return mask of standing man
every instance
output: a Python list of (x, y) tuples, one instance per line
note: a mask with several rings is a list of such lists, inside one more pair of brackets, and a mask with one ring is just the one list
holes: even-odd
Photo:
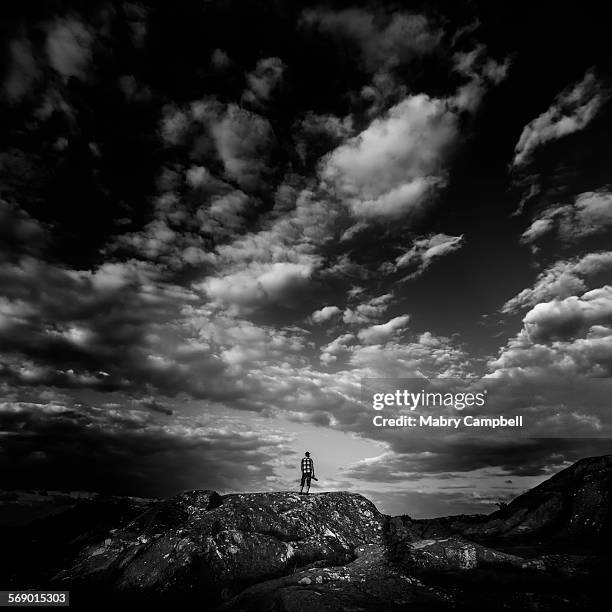
[(306, 451), (304, 456), (301, 461), (301, 470), (302, 474), (301, 479), (301, 487), (300, 494), (303, 494), (304, 485), (306, 484), (307, 488), (306, 493), (308, 496), (311, 482), (311, 478), (315, 478), (314, 471), (314, 465), (313, 461), (310, 457), (310, 453)]

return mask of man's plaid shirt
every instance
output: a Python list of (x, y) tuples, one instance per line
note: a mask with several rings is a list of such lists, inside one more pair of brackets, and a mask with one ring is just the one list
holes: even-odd
[(309, 457), (304, 457), (301, 461), (301, 470), (303, 474), (313, 474), (314, 472), (314, 467), (313, 460)]

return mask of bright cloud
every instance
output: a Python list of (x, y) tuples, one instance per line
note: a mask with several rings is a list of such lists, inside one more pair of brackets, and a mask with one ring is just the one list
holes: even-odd
[(377, 324), (361, 330), (357, 333), (357, 337), (363, 342), (369, 344), (378, 344), (386, 341), (393, 337), (398, 332), (405, 328), (410, 318), (410, 315), (401, 315), (394, 318), (383, 324)]
[(341, 313), (341, 310), (336, 306), (326, 306), (312, 313), (311, 318), (315, 323), (323, 323), (331, 319)]
[(594, 119), (606, 99), (602, 86), (593, 71), (588, 71), (580, 82), (560, 93), (555, 99), (551, 107), (524, 127), (515, 149), (515, 155), (513, 161), (513, 166), (522, 166), (529, 162), (535, 150), (546, 143), (568, 135), (583, 129)]
[(564, 298), (585, 291), (586, 287), (586, 279), (601, 272), (612, 269), (612, 251), (596, 253), (591, 253), (579, 258), (567, 261), (559, 261), (540, 273), (533, 286), (524, 290), (506, 302), (502, 308), (502, 312), (509, 314), (554, 298)]
[(556, 229), (559, 238), (566, 242), (574, 242), (591, 235), (603, 233), (612, 226), (612, 193), (605, 191), (598, 192), (585, 192), (578, 195), (572, 205), (553, 206), (546, 209), (537, 217), (522, 235), (521, 240), (526, 243), (533, 243), (545, 235)]
[(444, 234), (436, 234), (428, 237), (416, 239), (410, 249), (403, 254), (397, 257), (393, 264), (385, 263), (382, 267), (383, 271), (395, 271), (406, 268), (413, 268), (407, 278), (413, 278), (423, 273), (433, 262), (439, 258), (454, 252), (461, 248), (464, 243), (464, 236), (451, 236)]
[(410, 96), (389, 110), (385, 116), (374, 120), (366, 129), (331, 153), (321, 167), (321, 175), (325, 185), (346, 202), (353, 215), (359, 218), (371, 219), (382, 218), (392, 219), (413, 215), (421, 211), (429, 197), (446, 184), (445, 164), (448, 155), (458, 136), (457, 116), (450, 108), (446, 101), (419, 94)]
[(241, 307), (249, 307), (266, 304), (286, 297), (291, 291), (305, 286), (313, 272), (313, 265), (288, 262), (277, 262), (268, 264), (253, 264), (239, 271), (219, 277), (210, 278), (203, 283), (203, 287), (208, 296), (216, 302), (223, 304), (232, 304)]

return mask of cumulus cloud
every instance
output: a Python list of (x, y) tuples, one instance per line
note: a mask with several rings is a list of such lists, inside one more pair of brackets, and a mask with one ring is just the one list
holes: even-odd
[(145, 103), (150, 101), (153, 96), (151, 89), (140, 81), (130, 74), (119, 76), (118, 83), (119, 88), (125, 97), (126, 101), (133, 103)]
[(275, 140), (273, 131), (269, 123), (265, 118), (240, 108), (234, 105), (230, 105), (220, 121), (213, 123), (210, 128), (216, 144), (218, 153), (224, 165), (226, 174), (232, 179), (236, 180), (239, 186), (246, 189), (253, 189), (259, 186), (269, 168), (269, 155), (274, 145)]
[(337, 306), (326, 306), (312, 313), (311, 318), (315, 323), (323, 323), (333, 318), (342, 312)]
[(11, 104), (16, 104), (31, 93), (32, 88), (40, 77), (41, 73), (37, 60), (34, 55), (34, 49), (30, 40), (24, 36), (20, 36), (10, 41), (8, 45), (8, 59), (9, 67), (2, 86), (2, 93), (4, 98)]
[[(401, 318), (382, 330), (376, 329), (366, 333), (362, 342), (352, 333), (342, 334), (321, 348), (320, 359), (325, 363), (338, 363), (343, 365), (346, 369), (336, 370), (334, 382), (329, 381), (330, 389), (342, 389), (343, 395), (352, 398), (352, 408), (347, 408), (349, 414), (343, 415), (337, 407), (330, 408), (339, 422), (352, 422), (354, 415), (350, 415), (350, 410), (355, 410), (353, 403), (359, 401), (361, 378), (421, 378), (425, 377), (444, 378), (450, 377), (463, 378), (473, 374), (472, 365), (466, 352), (449, 338), (431, 333), (411, 334), (406, 329), (407, 319)], [(364, 429), (371, 433), (369, 414), (366, 410), (363, 414)], [(401, 334), (405, 330), (408, 335), (399, 341), (394, 331)]]
[(160, 130), (163, 141), (168, 145), (174, 146), (182, 143), (183, 140), (188, 131), (191, 121), (190, 114), (186, 111), (181, 109), (174, 105), (167, 105), (164, 109), (163, 115), (160, 124)]
[(586, 292), (581, 296), (574, 296), (536, 304), (526, 315), (523, 320), (527, 336), (534, 342), (544, 342), (554, 339), (566, 339), (575, 337), (595, 325), (608, 325), (612, 323), (612, 287), (606, 286)]
[(509, 314), (518, 312), (523, 309), (554, 298), (565, 298), (587, 290), (586, 279), (601, 272), (612, 269), (612, 252), (591, 253), (568, 261), (558, 261), (539, 274), (533, 286), (525, 289), (505, 303), (502, 308), (502, 312)]
[(160, 130), (163, 141), (170, 146), (189, 147), (192, 159), (202, 162), (216, 161), (221, 162), (226, 179), (237, 183), (244, 190), (254, 190), (260, 188), (265, 182), (271, 170), (271, 155), (276, 146), (276, 138), (272, 127), (267, 119), (258, 114), (242, 108), (236, 104), (224, 104), (212, 98), (194, 102), (187, 108), (169, 105), (164, 108), (160, 124)]
[(381, 266), (381, 270), (386, 272), (395, 271), (406, 268), (411, 268), (414, 270), (405, 278), (413, 278), (421, 274), (437, 259), (456, 251), (462, 247), (464, 243), (464, 235), (452, 236), (444, 234), (434, 234), (428, 237), (416, 239), (410, 249), (403, 254), (397, 257), (393, 264), (386, 263)]
[(205, 166), (197, 165), (189, 167), (186, 173), (186, 180), (187, 184), (193, 188), (198, 188), (207, 185), (212, 179), (211, 173), (209, 171)]
[(430, 197), (446, 184), (445, 162), (458, 136), (457, 116), (445, 101), (419, 94), (410, 96), (389, 110), (384, 117), (375, 119), (365, 130), (333, 151), (321, 165), (321, 176), (325, 186), (345, 201), (355, 217), (365, 219), (395, 219), (418, 214)]
[[(246, 319), (234, 316), (227, 310), (218, 313), (211, 305), (201, 306), (194, 305), (184, 308), (183, 313), (186, 319), (185, 324), (193, 333), (193, 343), (211, 349), (215, 348), (220, 359), (229, 367), (232, 374), (240, 374), (242, 378), (239, 384), (243, 387), (249, 386), (254, 393), (264, 367), (274, 367), (277, 362), (292, 362), (297, 364), (303, 362), (302, 352), (305, 348), (306, 343), (303, 332), (295, 328), (288, 329), (256, 324)], [(258, 373), (251, 379), (251, 373), (254, 369)]]
[(553, 141), (583, 129), (593, 120), (608, 97), (593, 71), (587, 71), (583, 79), (572, 87), (561, 92), (555, 99), (551, 107), (525, 126), (516, 145), (513, 165), (518, 167), (527, 164), (530, 160), (535, 150), (548, 142)]
[[(183, 173), (175, 172), (173, 178), (168, 178), (167, 190), (154, 199), (152, 210), (153, 219), (137, 231), (124, 233), (117, 236), (105, 247), (108, 253), (132, 254), (136, 257), (149, 260), (164, 268), (177, 271), (208, 262), (212, 263), (215, 257), (210, 248), (211, 241), (220, 244), (230, 241), (243, 233), (248, 225), (248, 219), (254, 214), (257, 200), (238, 189), (234, 189), (226, 182), (213, 175), (206, 166), (192, 165)], [(187, 190), (187, 197), (179, 194)]]
[(247, 234), (217, 247), (211, 257), (212, 270), (194, 285), (218, 305), (230, 305), (242, 312), (256, 309), (263, 305), (274, 306), (289, 304), (309, 286), (315, 274), (322, 265), (321, 249), (334, 236), (334, 225), (337, 221), (337, 210), (325, 200), (314, 199), (312, 192), (304, 191), (297, 197), (295, 207), (287, 213), (276, 218), (272, 217), (260, 231)]
[(345, 353), (348, 350), (347, 347), (356, 340), (353, 334), (342, 334), (334, 339), (334, 340), (323, 347), (322, 346), (320, 358), (323, 363), (329, 364), (337, 360), (339, 354)]
[(354, 346), (348, 357), (348, 361), (362, 377), (375, 378), (414, 378), (429, 377), (444, 378), (449, 377), (462, 378), (472, 373), (472, 364), (462, 348), (446, 337), (432, 334), (421, 334), (416, 337), (400, 342), (394, 340), (381, 344), (367, 344)]
[(501, 349), (498, 357), (489, 361), (490, 376), (503, 377), (519, 377), (523, 376), (536, 377), (557, 376), (580, 377), (612, 377), (612, 330), (605, 326), (592, 326), (584, 336), (569, 340), (559, 340), (548, 343), (535, 343), (524, 329)]
[(217, 48), (212, 52), (210, 61), (214, 68), (221, 71), (227, 69), (231, 64), (231, 60), (228, 54), (223, 49)]
[(177, 149), (190, 158), (191, 163), (185, 165), (173, 163), (162, 166), (158, 183), (159, 195), (153, 199), (152, 220), (138, 230), (117, 235), (106, 248), (109, 253), (126, 253), (153, 261), (170, 269), (177, 270), (212, 262), (215, 258), (210, 245), (227, 243), (241, 235), (258, 214), (257, 207), (262, 204), (259, 195), (250, 192), (263, 187), (270, 171), (267, 145), (272, 137), (271, 127), (264, 118), (232, 105), (225, 105), (212, 98), (181, 107), (169, 105), (163, 108), (159, 134), (166, 145)]
[(129, 29), (130, 39), (135, 48), (143, 48), (148, 30), (148, 20), (150, 12), (149, 8), (139, 2), (124, 2), (123, 7), (127, 20), (127, 24)]
[[(42, 263), (30, 257), (24, 257), (17, 264), (8, 262), (0, 266), (0, 281), (3, 287), (0, 333), (3, 356), (0, 377), (25, 386), (52, 386), (68, 388), (88, 388), (103, 391), (121, 390), (172, 395), (182, 392), (198, 397), (222, 397), (227, 393), (235, 395), (229, 382), (218, 378), (226, 366), (212, 354), (209, 347), (193, 344), (179, 309), (198, 297), (177, 286), (161, 282), (155, 269), (143, 263), (106, 264), (93, 272), (69, 270)], [(204, 371), (209, 372), (210, 380), (201, 378)]]
[(282, 84), (283, 74), (286, 67), (280, 58), (276, 57), (272, 57), (259, 60), (254, 70), (246, 75), (248, 88), (243, 94), (242, 98), (244, 102), (252, 104), (256, 106), (264, 106), (269, 103)]
[(398, 332), (405, 328), (410, 318), (410, 315), (402, 315), (393, 318), (385, 323), (371, 326), (361, 330), (357, 333), (357, 337), (364, 343), (369, 344), (377, 344), (385, 342), (394, 336)]
[(343, 313), (343, 322), (350, 325), (359, 325), (372, 322), (384, 315), (389, 307), (393, 299), (393, 293), (388, 293), (370, 298), (356, 305), (345, 309)]
[[(217, 242), (223, 242), (241, 234), (246, 228), (248, 215), (253, 211), (254, 205), (251, 199), (244, 192), (237, 190), (227, 192), (215, 193), (214, 187), (212, 192), (206, 202), (201, 205), (190, 218), (196, 226), (194, 228), (196, 235), (213, 236)], [(212, 259), (212, 254), (206, 253), (201, 260)], [(205, 243), (197, 246), (205, 247)]]
[(32, 253), (38, 251), (48, 238), (48, 233), (43, 225), (19, 207), (4, 200), (0, 199), (0, 236), (3, 242), (3, 248), (0, 248), (0, 259), (4, 257), (9, 248), (13, 253), (23, 251)]
[(353, 133), (353, 121), (351, 115), (342, 118), (329, 114), (317, 114), (310, 111), (295, 122), (292, 128), (297, 153), (304, 164), (314, 162), (334, 148)]
[(488, 80), (494, 84), (498, 84), (506, 78), (511, 62), (507, 59), (500, 63), (493, 59), (487, 56), (485, 45), (480, 44), (468, 51), (456, 52), (453, 57), (455, 70), (461, 74), (469, 77), (473, 80), (482, 78)]
[(85, 81), (92, 57), (92, 46), (94, 38), (90, 29), (82, 22), (75, 18), (67, 17), (58, 19), (50, 24), (47, 35), (46, 44), (46, 50), (50, 65), (65, 78), (75, 77)]
[(586, 192), (579, 194), (572, 205), (553, 206), (544, 210), (523, 233), (521, 237), (522, 242), (530, 244), (535, 242), (544, 236), (556, 230), (559, 238), (566, 242), (574, 242), (586, 237), (604, 232), (612, 226), (612, 194), (606, 191)]
[(480, 44), (468, 51), (455, 53), (453, 57), (454, 63), (454, 68), (458, 73), (468, 77), (468, 81), (459, 87), (455, 95), (455, 103), (458, 108), (472, 112), (478, 108), (487, 89), (491, 85), (497, 85), (505, 79), (510, 67), (510, 59), (500, 62), (488, 56), (484, 45)]
[(307, 285), (314, 268), (311, 263), (275, 262), (268, 264), (254, 263), (239, 271), (219, 277), (214, 277), (204, 281), (203, 288), (209, 297), (220, 304), (231, 304), (241, 307), (251, 307), (276, 301), (287, 297), (294, 291)]
[(548, 376), (552, 375), (605, 377), (612, 375), (612, 288), (607, 285), (576, 295), (571, 295), (537, 303), (524, 317), (522, 330), (501, 349), (498, 357), (489, 362), (489, 367), (494, 377), (517, 376)]
[(375, 14), (362, 9), (353, 8), (337, 11), (321, 9), (313, 9), (305, 11), (302, 16), (303, 23), (329, 33), (343, 36), (353, 41), (361, 52), (363, 63), (367, 71), (373, 73), (382, 69), (386, 70), (408, 61), (417, 56), (427, 54), (434, 50), (441, 40), (443, 32), (432, 25), (424, 15), (395, 12), (388, 16)]
[(521, 236), (521, 242), (528, 244), (533, 243), (552, 230), (555, 225), (554, 217), (556, 209), (554, 210), (549, 210), (545, 212), (538, 218), (533, 221), (529, 227), (525, 230)]

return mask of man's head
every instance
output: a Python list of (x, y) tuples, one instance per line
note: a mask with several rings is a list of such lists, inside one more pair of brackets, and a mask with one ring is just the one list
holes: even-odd
[(307, 450), (305, 453), (306, 458), (307, 457), (311, 456), (310, 455), (310, 454)]

